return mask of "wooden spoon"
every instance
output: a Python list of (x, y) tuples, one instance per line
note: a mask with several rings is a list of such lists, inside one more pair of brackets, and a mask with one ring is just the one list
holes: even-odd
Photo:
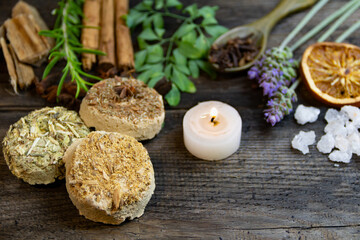
[(220, 69), (218, 64), (211, 63), (215, 69), (219, 71), (226, 72), (235, 72), (247, 69), (252, 66), (257, 59), (263, 54), (267, 46), (267, 41), (271, 30), (278, 21), (290, 14), (304, 9), (313, 5), (318, 0), (281, 0), (277, 6), (268, 14), (262, 18), (252, 23), (245, 25), (236, 27), (232, 29), (225, 33), (215, 40), (213, 45), (220, 46), (224, 45), (229, 40), (238, 37), (243, 38), (252, 35), (253, 40), (257, 45), (260, 49), (258, 55), (250, 62), (240, 67)]

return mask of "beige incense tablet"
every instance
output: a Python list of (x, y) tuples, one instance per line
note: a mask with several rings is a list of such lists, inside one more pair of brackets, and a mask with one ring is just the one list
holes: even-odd
[(62, 160), (64, 154), (69, 145), (77, 138), (84, 138), (89, 132), (89, 130), (82, 121), (76, 112), (68, 110), (62, 107), (55, 107), (53, 108), (48, 107), (34, 111), (22, 118), (10, 127), (3, 141), (3, 151), (6, 162), (13, 174), (18, 177), (31, 184), (48, 184), (54, 182), (57, 178), (62, 179), (65, 175), (65, 171), (64, 164)]
[(64, 156), (64, 160), (66, 168), (66, 186), (69, 196), (73, 203), (79, 210), (80, 214), (93, 221), (111, 224), (119, 224), (128, 219), (133, 219), (141, 216), (155, 189), (155, 183), (153, 167), (146, 149), (135, 138), (113, 132), (111, 133), (107, 132), (97, 131), (89, 134), (86, 138), (78, 140), (69, 147)]
[(96, 129), (111, 132), (117, 132), (134, 137), (138, 140), (144, 140), (153, 138), (160, 132), (165, 116), (165, 111), (162, 96), (139, 80), (117, 77), (104, 80), (96, 84), (89, 90), (80, 107), (80, 116), (88, 127), (95, 127)]

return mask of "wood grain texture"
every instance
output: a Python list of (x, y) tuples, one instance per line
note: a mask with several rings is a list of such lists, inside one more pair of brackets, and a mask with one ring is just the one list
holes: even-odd
[[(141, 218), (127, 222), (119, 226), (111, 226), (92, 222), (80, 216), (68, 197), (64, 182), (60, 181), (48, 186), (31, 186), (16, 178), (10, 172), (1, 154), (0, 161), (0, 239), (360, 239), (360, 233), (360, 160), (358, 156), (354, 156), (350, 164), (335, 167), (324, 155), (319, 153), (314, 145), (310, 147), (310, 154), (304, 155), (290, 148), (290, 142), (294, 135), (301, 130), (314, 130), (319, 141), (325, 125), (323, 118), (327, 107), (315, 102), (302, 86), (298, 90), (301, 103), (317, 106), (322, 110), (318, 122), (302, 126), (296, 125), (292, 114), (274, 128), (269, 127), (263, 120), (262, 109), (264, 105), (261, 90), (257, 88), (255, 83), (247, 79), (245, 73), (219, 76), (214, 82), (204, 75), (194, 81), (199, 91), (195, 94), (183, 94), (181, 104), (175, 108), (167, 107), (165, 127), (155, 139), (143, 143), (148, 150), (155, 169), (156, 186), (155, 193)], [(187, 109), (203, 100), (220, 100), (233, 105), (241, 114), (243, 121), (241, 148), (228, 159), (215, 163), (198, 160), (188, 153), (183, 144), (182, 129), (182, 119)], [(4, 137), (9, 126), (32, 110), (47, 105), (31, 91), (16, 96), (12, 94), (4, 61), (0, 59), (0, 139)], [(270, 11), (277, 4), (276, 0), (254, 0), (250, 1), (238, 0), (217, 1), (213, 0), (197, 0), (198, 5), (219, 5), (218, 18), (222, 24), (231, 27), (250, 22)], [(305, 13), (299, 13), (280, 22), (275, 28), (269, 42), (270, 47), (278, 45), (290, 30), (298, 23)], [(33, 0), (28, 2), (37, 6), (47, 22), (53, 22), (49, 11), (56, 6), (56, 1), (47, 1)], [(310, 23), (307, 29), (317, 24), (322, 18), (338, 8), (346, 1), (335, 0), (329, 3)], [(0, 1), (0, 21), (6, 19), (16, 1), (5, 2)], [(340, 27), (344, 30), (360, 17), (359, 12)], [(356, 32), (348, 41), (360, 46), (360, 32)], [(187, 0), (184, 4), (189, 4), (193, 1)], [(168, 22), (170, 28), (175, 22)], [(139, 1), (131, 1), (132, 6)], [(295, 54), (300, 57), (301, 50)]]

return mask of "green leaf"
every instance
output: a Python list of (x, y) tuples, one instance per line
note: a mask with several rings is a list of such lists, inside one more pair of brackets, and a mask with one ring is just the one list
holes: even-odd
[(180, 92), (176, 86), (174, 85), (176, 84), (172, 84), (172, 88), (171, 89), (165, 96), (166, 101), (167, 101), (170, 106), (177, 106), (179, 104), (180, 100)]
[(145, 63), (147, 56), (147, 50), (141, 50), (143, 51), (138, 51), (135, 55), (135, 68), (136, 70), (140, 68)]
[(166, 29), (160, 28), (155, 28), (155, 30), (156, 34), (160, 37), (158, 38), (162, 38), (163, 34), (164, 36), (165, 30)]
[(164, 26), (164, 21), (162, 15), (159, 13), (155, 13), (157, 14), (154, 14), (152, 18), (153, 18), (154, 27), (157, 28), (163, 28)]
[(219, 8), (216, 6), (210, 7), (212, 6), (205, 6), (201, 8), (198, 10), (200, 17), (201, 15), (204, 19), (208, 18), (215, 17), (216, 10)]
[(163, 63), (158, 63), (156, 64), (146, 64), (141, 67), (138, 70), (137, 68), (137, 72), (141, 72), (154, 68), (158, 70), (161, 70), (163, 65), (161, 64)]
[(139, 47), (141, 50), (147, 48), (148, 46), (147, 42), (143, 39), (139, 38), (138, 39), (137, 38)]
[(179, 46), (179, 49), (180, 53), (187, 57), (192, 59), (196, 59), (201, 58), (202, 54), (202, 51), (194, 47), (194, 45), (190, 43), (186, 42), (180, 42), (178, 46)]
[(155, 0), (155, 9), (158, 10), (162, 9), (164, 6), (164, 0)]
[(159, 39), (157, 35), (155, 34), (151, 28), (147, 28), (145, 29), (139, 34), (138, 38), (146, 40), (157, 40)]
[(218, 25), (212, 25), (210, 26), (206, 26), (204, 27), (206, 32), (213, 37), (217, 37), (224, 33), (228, 31), (229, 30), (225, 27)]
[(160, 73), (163, 72), (163, 68), (162, 64), (148, 64), (150, 65), (145, 65), (147, 70), (146, 70), (139, 75), (138, 78), (140, 80), (144, 82), (145, 83), (147, 83), (152, 76), (156, 73)]
[(184, 55), (180, 53), (179, 49), (175, 49), (174, 51), (173, 49), (173, 53), (174, 59), (176, 64), (181, 65), (185, 65), (187, 64), (187, 60), (185, 56)]
[(188, 64), (189, 65), (189, 69), (191, 73), (191, 76), (195, 78), (198, 78), (199, 76), (199, 68), (195, 61), (194, 60), (190, 60)]
[(52, 58), (48, 65), (46, 67), (43, 73), (42, 79), (45, 79), (47, 77), (51, 70), (54, 66), (61, 58), (60, 56), (55, 56), (57, 57)]
[(187, 6), (184, 10), (184, 12), (189, 13), (190, 16), (194, 18), (197, 17), (198, 17), (198, 8), (196, 4), (194, 4)]
[(153, 88), (159, 80), (160, 81), (164, 76), (164, 73), (156, 73), (154, 76), (154, 73), (151, 77), (150, 81), (148, 82), (148, 86), (151, 88)]
[(185, 92), (192, 93), (196, 92), (196, 88), (192, 81), (189, 80), (186, 75), (181, 72), (175, 68), (173, 70), (172, 79), (171, 79), (173, 83), (175, 83), (178, 88), (182, 91)]
[(166, 4), (165, 2), (166, 7), (175, 7), (180, 10), (183, 6), (182, 3), (177, 0), (166, 0)]
[(196, 41), (197, 35), (196, 31), (195, 30), (191, 30), (193, 31), (190, 31), (181, 38), (181, 41), (190, 43), (194, 43)]
[(218, 22), (215, 17), (207, 17), (206, 19), (205, 17), (201, 23), (202, 26), (206, 26), (209, 25), (218, 24)]
[(160, 44), (155, 44), (157, 45), (154, 45), (147, 47), (148, 54), (147, 63), (157, 63), (164, 59), (163, 55), (164, 55), (163, 49)]
[(205, 57), (207, 54), (210, 48), (210, 44), (209, 42), (203, 34), (200, 34), (200, 35), (197, 39), (195, 43), (194, 47), (199, 51), (200, 57)]
[(175, 33), (176, 37), (180, 38), (189, 32), (196, 28), (196, 25), (192, 23), (188, 24), (185, 24), (180, 27)]
[(165, 72), (165, 76), (168, 80), (171, 76), (172, 74), (173, 65), (172, 64), (168, 64), (165, 68), (164, 74)]
[(143, 1), (134, 7), (134, 9), (141, 11), (152, 10), (153, 0), (145, 0)]
[(186, 65), (175, 65), (175, 68), (183, 73), (187, 75), (190, 75), (190, 71), (187, 67)]
[(216, 77), (216, 73), (214, 69), (212, 68), (211, 64), (207, 61), (199, 60), (195, 60), (197, 65), (198, 65), (199, 68), (205, 72), (213, 79), (217, 78)]
[(138, 11), (132, 8), (127, 16), (126, 21), (128, 27), (132, 29), (134, 28), (141, 23), (147, 18), (148, 14), (143, 12)]

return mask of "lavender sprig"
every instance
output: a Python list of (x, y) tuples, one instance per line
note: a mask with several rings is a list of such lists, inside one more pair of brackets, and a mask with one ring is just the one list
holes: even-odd
[(291, 113), (293, 109), (293, 105), (291, 105), (297, 101), (297, 96), (295, 92), (295, 90), (298, 85), (300, 81), (300, 79), (296, 80), (289, 89), (287, 86), (282, 86), (278, 89), (274, 95), (267, 103), (267, 109), (264, 110), (264, 114), (266, 121), (272, 125), (273, 126), (278, 122), (279, 122), (283, 119), (285, 115), (287, 115)]
[(273, 48), (266, 51), (264, 55), (260, 60), (256, 62), (254, 66), (249, 70), (248, 75), (250, 79), (254, 79), (258, 81), (259, 86), (263, 88), (263, 96), (273, 97), (280, 87), (285, 86), (289, 87), (297, 78), (297, 74), (296, 70), (298, 66), (298, 62), (293, 59), (293, 55), (289, 48), (285, 48), (282, 50), (278, 48)]

